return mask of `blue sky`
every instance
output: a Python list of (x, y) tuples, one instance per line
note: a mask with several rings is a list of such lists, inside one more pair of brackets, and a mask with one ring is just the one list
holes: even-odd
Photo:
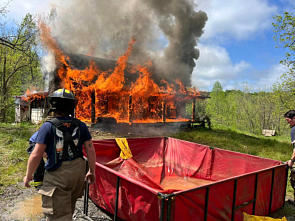
[[(204, 29), (204, 33), (198, 41), (197, 47), (200, 51), (200, 57), (196, 62), (196, 67), (193, 72), (192, 77), (192, 84), (201, 90), (211, 90), (214, 82), (219, 81), (222, 85), (224, 89), (242, 89), (246, 86), (252, 90), (268, 90), (279, 78), (285, 71), (284, 67), (278, 62), (284, 58), (285, 50), (282, 48), (276, 48), (277, 43), (273, 39), (273, 27), (272, 29), (273, 16), (277, 15), (286, 10), (290, 12), (295, 11), (295, 0), (289, 0), (195, 0), (196, 5), (196, 10), (202, 10), (206, 12), (208, 16), (208, 20)], [(41, 5), (39, 0), (13, 0), (9, 5), (8, 19), (14, 19), (18, 22), (28, 12), (37, 15), (43, 15), (49, 12), (51, 6), (54, 6), (56, 1), (52, 0), (43, 0)], [(0, 6), (7, 0), (0, 0)]]
[(278, 63), (284, 58), (285, 50), (282, 48), (276, 48), (277, 44), (273, 39), (273, 29), (272, 24), (273, 20), (273, 16), (277, 15), (285, 10), (294, 11), (295, 1), (281, 0), (250, 0), (246, 1), (234, 0), (227, 0), (221, 1), (215, 0), (209, 1), (199, 1), (201, 9), (207, 12), (208, 16), (208, 21), (206, 25), (204, 34), (200, 40), (200, 58), (197, 62), (197, 67), (194, 71), (193, 76), (193, 83), (209, 91), (216, 80), (220, 81), (225, 89), (243, 89), (246, 85), (249, 89), (256, 90), (266, 90), (270, 88), (274, 82), (278, 80), (280, 76), (286, 69)]

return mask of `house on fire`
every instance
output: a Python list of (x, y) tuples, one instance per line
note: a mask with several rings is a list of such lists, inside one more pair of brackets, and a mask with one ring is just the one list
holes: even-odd
[(48, 92), (37, 92), (27, 95), (15, 96), (15, 122), (19, 123), (20, 122), (28, 121), (34, 123), (39, 123), (43, 120), (44, 114), (48, 111), (49, 107), (48, 98)]
[[(86, 86), (93, 85), (98, 78), (98, 73), (89, 81), (85, 81), (81, 80), (73, 82), (72, 78), (66, 80), (71, 82), (71, 90), (74, 90), (78, 102), (76, 110), (76, 117), (84, 121), (94, 124), (100, 123), (129, 124), (165, 124), (182, 123), (187, 124), (200, 123), (204, 123), (204, 119), (209, 119), (204, 117), (204, 114), (201, 108), (203, 101), (209, 97), (208, 93), (191, 90), (186, 90), (186, 88), (176, 84), (176, 88), (173, 92), (164, 90), (148, 94), (132, 93), (130, 89), (140, 77), (140, 72), (129, 72), (133, 68), (131, 64), (126, 63), (126, 68), (121, 76), (124, 80), (124, 85), (121, 91), (115, 91), (109, 90), (103, 91), (94, 87), (90, 92), (80, 89)], [(63, 64), (58, 65), (53, 74), (54, 78), (50, 83), (49, 92), (59, 88), (60, 82), (66, 79), (60, 79), (60, 76), (67, 76), (67, 71), (76, 71), (78, 76), (92, 64), (93, 64), (106, 75), (116, 68), (118, 64), (115, 60), (96, 58), (83, 55), (71, 54), (67, 56), (67, 65)], [(40, 92), (27, 96), (22, 96), (16, 97), (16, 122), (27, 120), (35, 123), (39, 122), (48, 109), (48, 92)], [(157, 76), (153, 76), (152, 82), (156, 82), (155, 85), (160, 88), (162, 83), (161, 79), (157, 79)], [(149, 85), (143, 84), (141, 88), (149, 87)]]

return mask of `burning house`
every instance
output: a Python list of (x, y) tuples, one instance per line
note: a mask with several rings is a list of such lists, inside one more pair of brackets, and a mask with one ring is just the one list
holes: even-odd
[[(178, 79), (174, 84), (162, 79), (152, 79), (148, 65), (144, 66), (135, 66), (127, 62), (128, 56), (132, 48), (131, 43), (127, 52), (116, 61), (108, 59), (97, 58), (84, 55), (73, 54), (63, 55), (62, 59), (56, 63), (59, 64), (54, 71), (50, 89), (52, 91), (63, 85), (74, 92), (78, 102), (75, 113), (77, 118), (89, 123), (96, 124), (155, 124), (181, 124), (189, 125), (193, 123), (203, 123), (196, 112), (196, 106), (199, 101), (209, 97), (193, 88), (186, 88)], [(23, 96), (16, 97), (16, 122), (27, 120), (37, 123), (41, 121), (44, 114), (48, 111), (49, 103), (47, 97), (49, 92), (33, 92), (28, 92)]]
[(186, 88), (181, 81), (177, 80), (173, 83), (159, 79), (153, 79), (148, 65), (144, 66), (139, 65), (135, 66), (127, 62), (127, 60), (132, 48), (132, 43), (125, 54), (118, 59), (117, 61), (74, 54), (66, 55), (59, 61), (60, 65), (55, 71), (54, 78), (52, 85), (59, 85), (62, 81), (67, 89), (73, 90), (78, 100), (76, 111), (76, 117), (86, 122), (97, 123), (130, 124), (142, 124), (191, 123), (198, 122), (196, 111), (196, 105), (198, 101), (209, 97), (192, 88)]
[(26, 94), (21, 96), (16, 96), (15, 99), (15, 122), (18, 122), (29, 121), (33, 123), (39, 123), (43, 120), (45, 112), (48, 111), (49, 105), (47, 97), (48, 97), (48, 92), (31, 92), (27, 90)]
[[(194, 60), (199, 57), (199, 50), (195, 47), (197, 38), (201, 36), (207, 17), (206, 13), (199, 11), (195, 11), (193, 2), (184, 0), (178, 1), (168, 1), (161, 3), (157, 1), (127, 1), (123, 4), (109, 4), (108, 1), (93, 2), (93, 4), (81, 4), (80, 0), (73, 2), (70, 8), (58, 14), (57, 22), (52, 30), (44, 23), (40, 23), (41, 40), (53, 59), (54, 67), (50, 71), (50, 77), (49, 92), (62, 87), (73, 91), (78, 101), (75, 112), (76, 117), (83, 121), (94, 124), (98, 123), (133, 124), (164, 124), (197, 122), (196, 103), (208, 97), (203, 95), (196, 89), (191, 87), (191, 75), (195, 64)], [(160, 29), (167, 41), (167, 47), (160, 53), (150, 50), (159, 39), (154, 38)], [(92, 56), (80, 55), (86, 53), (85, 48), (89, 49)], [(109, 19), (110, 13), (116, 11), (117, 15), (113, 14), (112, 19)], [(74, 13), (79, 7), (79, 14)], [(98, 26), (102, 30), (97, 30)]]
[[(178, 79), (175, 84), (159, 79), (152, 79), (148, 66), (134, 66), (127, 62), (129, 52), (132, 49), (130, 44), (128, 51), (116, 61), (114, 60), (98, 58), (83, 55), (73, 54), (63, 55), (64, 57), (56, 63), (60, 64), (55, 70), (53, 74), (54, 78), (51, 83), (50, 90), (52, 91), (63, 85), (74, 92), (78, 102), (75, 113), (77, 118), (89, 123), (96, 124), (150, 124), (156, 124), (160, 125), (169, 123), (188, 125), (194, 123), (202, 123), (196, 112), (196, 106), (199, 101), (209, 97), (193, 88), (186, 88)], [(27, 120), (37, 123), (41, 121), (49, 106), (48, 97), (48, 92), (33, 92), (28, 92), (23, 96), (16, 97), (16, 122)]]

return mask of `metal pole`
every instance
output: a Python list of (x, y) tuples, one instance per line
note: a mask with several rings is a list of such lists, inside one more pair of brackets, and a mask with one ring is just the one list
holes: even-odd
[[(88, 207), (89, 191), (89, 183), (86, 181), (85, 189), (84, 194), (84, 213), (87, 217), (88, 213)], [(89, 161), (85, 160), (86, 166), (86, 174), (88, 170), (88, 162)]]
[(120, 182), (120, 178), (121, 177), (117, 176), (116, 191), (116, 195), (115, 206), (114, 221), (115, 221), (117, 220), (118, 206), (119, 190)]
[(87, 217), (88, 215), (88, 206), (89, 192), (89, 184), (86, 180), (86, 183), (84, 195), (84, 213)]
[(289, 166), (286, 166), (286, 175), (285, 184), (285, 188), (283, 202), (283, 206), (285, 206), (285, 201), (287, 188), (288, 176)]
[(274, 181), (275, 169), (272, 169), (272, 175), (271, 188), (270, 195), (269, 210), (269, 216), (271, 214), (272, 202), (273, 197), (273, 193)]
[(232, 209), (232, 213), (231, 220), (234, 221), (235, 213), (235, 207), (236, 199), (237, 185), (237, 178), (234, 182), (234, 187), (233, 198)]
[(172, 194), (168, 196), (168, 201), (167, 212), (167, 216), (166, 220), (169, 221), (171, 217), (171, 210), (172, 204), (171, 206), (172, 202), (172, 201), (174, 198), (173, 194)]
[[(164, 212), (165, 214), (165, 202), (167, 199), (170, 200), (170, 195), (165, 194), (158, 192), (158, 197), (161, 201), (160, 210), (160, 221), (164, 221), (165, 216)], [(167, 214), (166, 219), (169, 220), (170, 218), (171, 217)], [(167, 211), (167, 212), (171, 212), (169, 211), (168, 210), (171, 210), (171, 208), (167, 208)], [(170, 206), (168, 201), (168, 207), (172, 206), (171, 205)]]
[(254, 195), (254, 200), (253, 205), (252, 214), (255, 215), (256, 199), (257, 195), (258, 183), (258, 172), (255, 176), (255, 180)]
[(163, 198), (161, 198), (161, 202), (160, 213), (160, 221), (164, 221), (164, 213), (165, 203), (165, 199)]
[(209, 192), (210, 188), (208, 187), (206, 187), (206, 193), (205, 200), (205, 204), (204, 208), (205, 206), (204, 211), (204, 221), (207, 221), (208, 209), (209, 196)]

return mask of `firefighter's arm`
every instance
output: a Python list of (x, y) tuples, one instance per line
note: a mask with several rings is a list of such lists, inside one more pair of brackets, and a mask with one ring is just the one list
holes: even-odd
[(289, 167), (292, 167), (295, 162), (295, 143), (293, 142), (292, 141), (293, 148), (293, 152), (290, 160), (288, 161), (287, 162)]
[(35, 171), (39, 165), (44, 153), (46, 148), (46, 144), (41, 144), (37, 143), (35, 146), (35, 147), (30, 155), (29, 159), (28, 159), (26, 175), (23, 180), (26, 187), (30, 187), (30, 186), (29, 182), (33, 179), (33, 175)]
[(95, 182), (95, 170), (96, 154), (93, 145), (92, 140), (87, 140), (89, 141), (85, 141), (84, 146), (86, 150), (87, 156), (89, 167), (89, 169), (87, 173), (85, 178), (90, 184)]

